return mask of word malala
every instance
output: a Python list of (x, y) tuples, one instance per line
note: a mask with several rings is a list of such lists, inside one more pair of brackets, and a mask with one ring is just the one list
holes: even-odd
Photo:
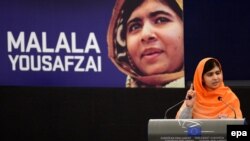
[(57, 42), (55, 47), (48, 47), (47, 38), (47, 32), (42, 32), (39, 39), (35, 32), (31, 32), (28, 36), (24, 32), (20, 32), (17, 38), (14, 37), (12, 32), (8, 30), (7, 35), (7, 39), (8, 57), (11, 63), (12, 71), (47, 71), (45, 72), (52, 71), (57, 71), (66, 72), (70, 71), (81, 72), (87, 72), (91, 71), (96, 72), (101, 72), (102, 70), (101, 51), (98, 44), (95, 34), (92, 32), (90, 32), (88, 37), (84, 48), (77, 48), (76, 43), (76, 32), (71, 32), (69, 40), (64, 32), (60, 32), (58, 37)]

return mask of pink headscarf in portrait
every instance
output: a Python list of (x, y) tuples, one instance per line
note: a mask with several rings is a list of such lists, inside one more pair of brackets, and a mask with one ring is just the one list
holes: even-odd
[[(179, 72), (161, 74), (155, 75), (145, 76), (138, 73), (138, 69), (131, 63), (131, 59), (128, 55), (126, 43), (126, 39), (122, 36), (122, 33), (125, 27), (124, 28), (126, 20), (127, 19), (124, 19), (123, 15), (127, 9), (123, 9), (123, 6), (126, 1), (127, 0), (117, 0), (113, 9), (113, 11), (108, 30), (107, 38), (108, 46), (108, 55), (111, 60), (120, 71), (125, 74), (131, 78), (130, 80), (138, 80), (143, 83), (149, 85), (161, 85), (172, 81), (184, 77), (184, 70), (178, 71)], [(180, 8), (179, 9), (183, 10), (183, 0), (172, 0), (178, 5), (176, 6)], [(128, 84), (128, 80), (126, 86), (129, 87), (137, 87), (132, 84)], [(134, 2), (135, 3), (139, 1), (134, 0), (136, 1), (130, 0), (132, 6)]]

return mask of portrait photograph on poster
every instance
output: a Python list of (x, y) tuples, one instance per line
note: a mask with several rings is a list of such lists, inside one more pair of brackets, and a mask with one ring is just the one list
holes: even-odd
[(128, 0), (111, 1), (107, 2), (79, 1), (70, 2), (65, 0), (58, 3), (55, 1), (26, 1), (23, 3), (17, 1), (17, 6), (6, 1), (1, 7), (2, 11), (1, 38), (0, 64), (5, 66), (0, 71), (1, 76), (0, 81), (0, 85), (13, 86), (57, 86), (98, 87), (141, 88), (146, 87), (169, 88), (184, 88), (185, 84), (184, 73), (184, 42), (183, 5), (182, 1), (174, 1), (169, 3), (163, 2), (150, 2), (138, 1), (135, 3)]

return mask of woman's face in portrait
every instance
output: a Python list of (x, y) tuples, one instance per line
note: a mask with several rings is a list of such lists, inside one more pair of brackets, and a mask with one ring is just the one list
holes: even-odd
[(223, 76), (222, 72), (218, 66), (215, 66), (213, 69), (207, 72), (203, 75), (203, 82), (205, 86), (208, 90), (214, 90), (216, 89), (222, 84), (223, 80)]
[(155, 0), (146, 0), (133, 11), (127, 22), (127, 28), (126, 32), (128, 52), (134, 63), (137, 67), (144, 75), (148, 75), (174, 72), (183, 69), (184, 54), (183, 27), (183, 21), (168, 5), (164, 4), (159, 1)]

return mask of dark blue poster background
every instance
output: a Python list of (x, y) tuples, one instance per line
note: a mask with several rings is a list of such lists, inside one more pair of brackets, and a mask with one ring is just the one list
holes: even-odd
[(99, 1), (87, 0), (2, 0), (0, 6), (0, 63), (1, 67), (0, 72), (0, 85), (37, 86), (70, 86), (93, 87), (125, 87), (125, 75), (118, 71), (108, 58), (106, 36), (108, 26), (112, 11), (113, 6), (115, 2), (114, 0)]
[[(125, 87), (125, 77), (111, 62), (108, 58), (106, 36), (108, 26), (115, 0), (102, 0), (98, 1), (90, 0), (1, 0), (0, 6), (0, 86), (69, 86), (92, 87)], [(207, 1), (197, 0), (192, 1), (184, 0), (184, 20), (185, 64), (185, 77), (186, 81), (192, 81), (194, 71), (197, 64), (202, 58), (210, 56), (218, 58), (222, 62), (224, 77), (225, 80), (250, 80), (249, 50), (250, 44), (250, 21), (249, 6), (243, 2), (210, 0)], [(51, 64), (45, 64), (43, 68), (34, 68), (37, 66), (27, 66), (26, 61), (30, 63), (32, 59), (37, 61), (38, 56), (42, 57), (46, 60), (50, 60)], [(84, 68), (86, 71), (75, 69), (76, 65), (79, 60), (79, 56), (84, 56), (84, 60), (80, 68)], [(65, 61), (68, 55), (68, 66), (61, 67), (60, 60)], [(87, 47), (96, 47), (88, 50), (90, 52), (82, 52)], [(90, 67), (86, 67), (88, 63)], [(43, 51), (42, 47), (46, 48)], [(52, 52), (47, 51), (52, 49)], [(19, 45), (19, 48), (15, 47)]]

